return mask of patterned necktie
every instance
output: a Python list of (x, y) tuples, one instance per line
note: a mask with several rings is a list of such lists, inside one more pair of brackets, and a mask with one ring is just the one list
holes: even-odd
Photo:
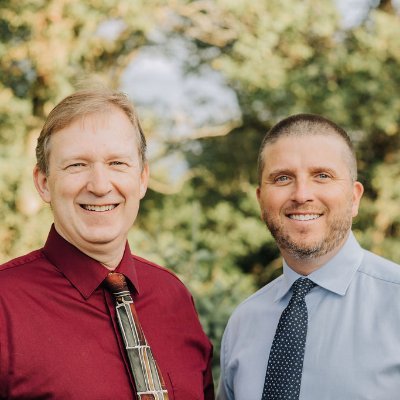
[(312, 281), (306, 278), (299, 278), (292, 285), (293, 294), (288, 305), (282, 313), (279, 321), (270, 352), (262, 397), (262, 400), (299, 400), (302, 373), (308, 321), (308, 316), (305, 297), (308, 293), (315, 285)]
[(143, 400), (168, 400), (168, 395), (165, 384), (160, 371), (145, 337), (137, 315), (135, 307), (126, 282), (125, 276), (119, 273), (109, 273), (104, 282), (109, 291), (112, 292), (116, 300), (116, 313), (120, 329), (129, 360), (136, 387), (138, 399)]

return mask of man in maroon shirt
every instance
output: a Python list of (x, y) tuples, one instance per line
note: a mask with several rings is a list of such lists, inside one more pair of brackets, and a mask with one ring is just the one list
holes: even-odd
[(142, 327), (165, 381), (170, 400), (214, 399), (211, 369), (212, 346), (201, 328), (190, 294), (176, 276), (165, 269), (131, 254), (127, 240), (127, 234), (137, 215), (140, 200), (146, 193), (149, 172), (145, 157), (146, 143), (139, 122), (131, 104), (123, 94), (102, 89), (79, 91), (66, 98), (53, 109), (43, 127), (36, 150), (37, 164), (34, 170), (34, 181), (40, 197), (52, 207), (54, 222), (44, 248), (12, 260), (0, 267), (0, 399), (37, 399), (78, 400), (136, 399), (135, 384), (115, 317), (114, 299), (102, 283), (110, 271), (122, 273), (127, 279)]

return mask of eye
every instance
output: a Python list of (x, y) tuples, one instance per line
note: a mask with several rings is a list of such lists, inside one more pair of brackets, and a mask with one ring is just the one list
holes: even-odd
[(318, 173), (316, 177), (323, 180), (327, 179), (331, 178), (329, 177), (331, 176), (326, 173)]
[(289, 177), (285, 175), (281, 175), (283, 176), (279, 176), (275, 178), (275, 182), (282, 183), (287, 182), (289, 179)]
[(70, 164), (65, 168), (69, 169), (73, 169), (81, 167), (83, 167), (87, 164), (81, 162), (77, 162), (77, 163)]
[(129, 166), (129, 164), (127, 162), (118, 160), (114, 160), (109, 162), (109, 166), (119, 171), (127, 169)]

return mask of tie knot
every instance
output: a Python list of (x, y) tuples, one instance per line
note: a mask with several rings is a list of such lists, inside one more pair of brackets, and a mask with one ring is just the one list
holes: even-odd
[(293, 293), (293, 297), (295, 297), (298, 299), (304, 299), (305, 297), (309, 292), (316, 284), (309, 279), (307, 278), (299, 278), (293, 283), (292, 287)]
[(105, 277), (104, 283), (106, 287), (109, 291), (115, 295), (120, 295), (125, 292), (129, 293), (129, 289), (124, 275), (120, 273), (118, 273), (110, 272), (106, 278)]

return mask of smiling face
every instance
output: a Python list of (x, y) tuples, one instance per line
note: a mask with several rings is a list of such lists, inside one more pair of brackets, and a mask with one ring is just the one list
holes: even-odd
[(359, 203), (363, 190), (361, 183), (352, 181), (349, 164), (349, 149), (342, 138), (334, 134), (297, 135), (283, 136), (266, 146), (262, 153), (264, 164), (260, 186), (257, 190), (257, 197), (260, 205), (262, 217), (275, 239), (285, 259), (291, 267), (297, 266), (301, 273), (310, 272), (310, 268), (316, 269), (334, 255), (342, 246), (350, 231), (353, 217), (357, 215)]
[(148, 165), (141, 167), (136, 133), (135, 129), (123, 111), (111, 105), (107, 112), (91, 114), (75, 121), (65, 128), (52, 134), (50, 142), (49, 171), (48, 176), (37, 167), (34, 171), (34, 179), (36, 187), (42, 199), (51, 205), (54, 216), (54, 222), (57, 232), (72, 244), (88, 255), (96, 254), (100, 252), (117, 253), (122, 257), (128, 232), (137, 217), (140, 199), (145, 195), (148, 179)]

